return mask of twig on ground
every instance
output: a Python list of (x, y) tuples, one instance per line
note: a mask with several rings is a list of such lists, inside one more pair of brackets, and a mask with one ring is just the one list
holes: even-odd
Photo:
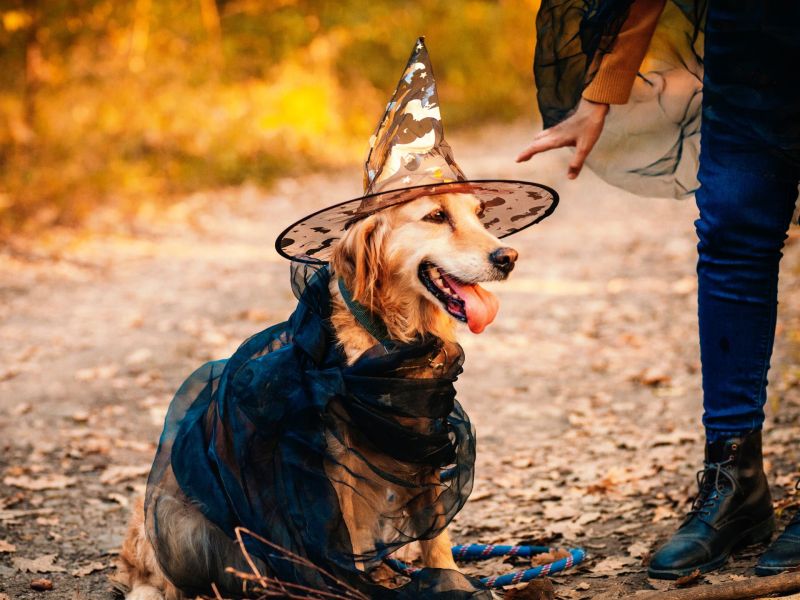
[(629, 595), (628, 598), (639, 600), (749, 600), (772, 594), (796, 592), (800, 591), (800, 572), (795, 571), (767, 577), (755, 577), (744, 580), (734, 581), (712, 585), (703, 585), (691, 588), (660, 591), (644, 594)]

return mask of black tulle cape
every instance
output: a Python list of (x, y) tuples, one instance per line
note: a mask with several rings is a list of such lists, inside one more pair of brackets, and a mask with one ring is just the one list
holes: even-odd
[[(800, 57), (800, 4), (780, 3), (668, 0), (627, 104), (611, 106), (602, 135), (586, 163), (607, 182), (644, 196), (686, 197), (696, 191), (700, 144), (701, 119), (707, 120), (749, 146), (763, 149), (800, 169), (800, 89), (795, 74)], [(534, 64), (538, 103), (545, 128), (560, 122), (574, 110), (586, 86), (593, 80), (603, 56), (614, 49), (615, 40), (629, 12), (631, 0), (543, 0), (537, 19), (537, 43)]]
[[(291, 553), (304, 558), (372, 598), (491, 598), (478, 582), (453, 571), (427, 569), (402, 587), (391, 589), (374, 583), (369, 574), (386, 556), (408, 542), (436, 537), (464, 504), (472, 488), (475, 451), (474, 431), (455, 397), (454, 383), (462, 368), (463, 354), (459, 346), (431, 338), (408, 344), (379, 343), (348, 367), (329, 324), (330, 302), (328, 268), (293, 267), (293, 285), (300, 302), (288, 321), (269, 328), (248, 339), (228, 360), (208, 363), (186, 381), (172, 402), (149, 481), (146, 502), (148, 536), (167, 575), (192, 593), (208, 592), (207, 584), (193, 587), (185, 572), (178, 573), (179, 558), (170, 555), (158, 506), (175, 498), (190, 502), (231, 541), (236, 527), (245, 527)], [(246, 538), (247, 550), (272, 578), (333, 593), (341, 587), (315, 569), (287, 559), (287, 554), (251, 538)], [(367, 490), (384, 499), (358, 517), (370, 527), (372, 543), (355, 553), (331, 478), (348, 482), (361, 495)], [(234, 578), (220, 584), (227, 595), (244, 595)], [(197, 581), (207, 577), (198, 570)], [(357, 433), (346, 439), (345, 430)]]

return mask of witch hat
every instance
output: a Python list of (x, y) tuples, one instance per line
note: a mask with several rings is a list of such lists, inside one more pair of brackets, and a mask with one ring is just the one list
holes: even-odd
[(479, 198), (483, 206), (482, 220), (487, 229), (498, 238), (503, 238), (539, 222), (552, 213), (558, 202), (558, 195), (552, 188), (532, 182), (509, 180), (468, 180), (455, 161), (451, 148), (444, 138), (436, 84), (424, 39), (420, 37), (417, 41), (402, 77), (370, 143), (370, 150), (365, 164), (364, 195), (326, 208), (307, 216), (284, 230), (276, 240), (276, 249), (283, 256), (295, 261), (319, 264), (327, 262), (334, 242), (340, 238), (352, 223), (384, 209), (422, 196), (449, 193), (469, 193)]

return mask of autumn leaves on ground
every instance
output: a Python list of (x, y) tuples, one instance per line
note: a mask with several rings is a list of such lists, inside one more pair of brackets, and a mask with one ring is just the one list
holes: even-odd
[[(667, 584), (647, 580), (644, 565), (650, 552), (675, 528), (694, 489), (694, 473), (701, 465), (700, 400), (695, 308), (693, 201), (645, 200), (611, 189), (587, 172), (576, 182), (565, 181), (566, 154), (543, 158), (530, 165), (514, 165), (511, 158), (532, 130), (523, 124), (451, 140), (462, 168), (473, 177), (531, 178), (559, 189), (563, 200), (552, 218), (510, 239), (522, 254), (511, 280), (493, 287), (502, 302), (499, 318), (483, 335), (461, 334), (467, 358), (458, 394), (478, 430), (478, 469), (474, 493), (452, 528), (455, 542), (533, 542), (586, 548), (589, 558), (583, 566), (554, 578), (557, 598), (614, 597)], [(187, 197), (155, 218), (142, 220), (122, 231), (56, 231), (35, 241), (13, 237), (0, 254), (0, 598), (108, 598), (108, 577), (132, 500), (142, 492), (169, 398), (185, 376), (204, 360), (228, 356), (246, 336), (287, 316), (293, 305), (286, 264), (271, 247), (282, 226), (319, 207), (359, 194), (360, 168), (355, 164), (337, 173), (282, 179), (268, 192), (249, 186)], [(784, 508), (799, 498), (793, 491), (800, 449), (794, 441), (800, 407), (798, 248), (790, 237), (783, 269), (777, 354), (772, 372), (765, 449), (777, 507)], [(700, 584), (749, 576), (757, 549), (749, 549), (720, 572), (703, 578)], [(511, 567), (498, 561), (466, 567), (472, 573), (499, 573)]]

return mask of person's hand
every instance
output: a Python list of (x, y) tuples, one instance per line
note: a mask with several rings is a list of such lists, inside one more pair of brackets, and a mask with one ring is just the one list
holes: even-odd
[(569, 179), (575, 179), (581, 171), (586, 158), (594, 146), (602, 131), (609, 108), (608, 104), (596, 103), (585, 99), (581, 99), (575, 112), (569, 117), (557, 125), (541, 132), (536, 135), (532, 144), (518, 155), (515, 162), (524, 162), (539, 153), (566, 146), (576, 146), (576, 151), (570, 163), (567, 175)]

